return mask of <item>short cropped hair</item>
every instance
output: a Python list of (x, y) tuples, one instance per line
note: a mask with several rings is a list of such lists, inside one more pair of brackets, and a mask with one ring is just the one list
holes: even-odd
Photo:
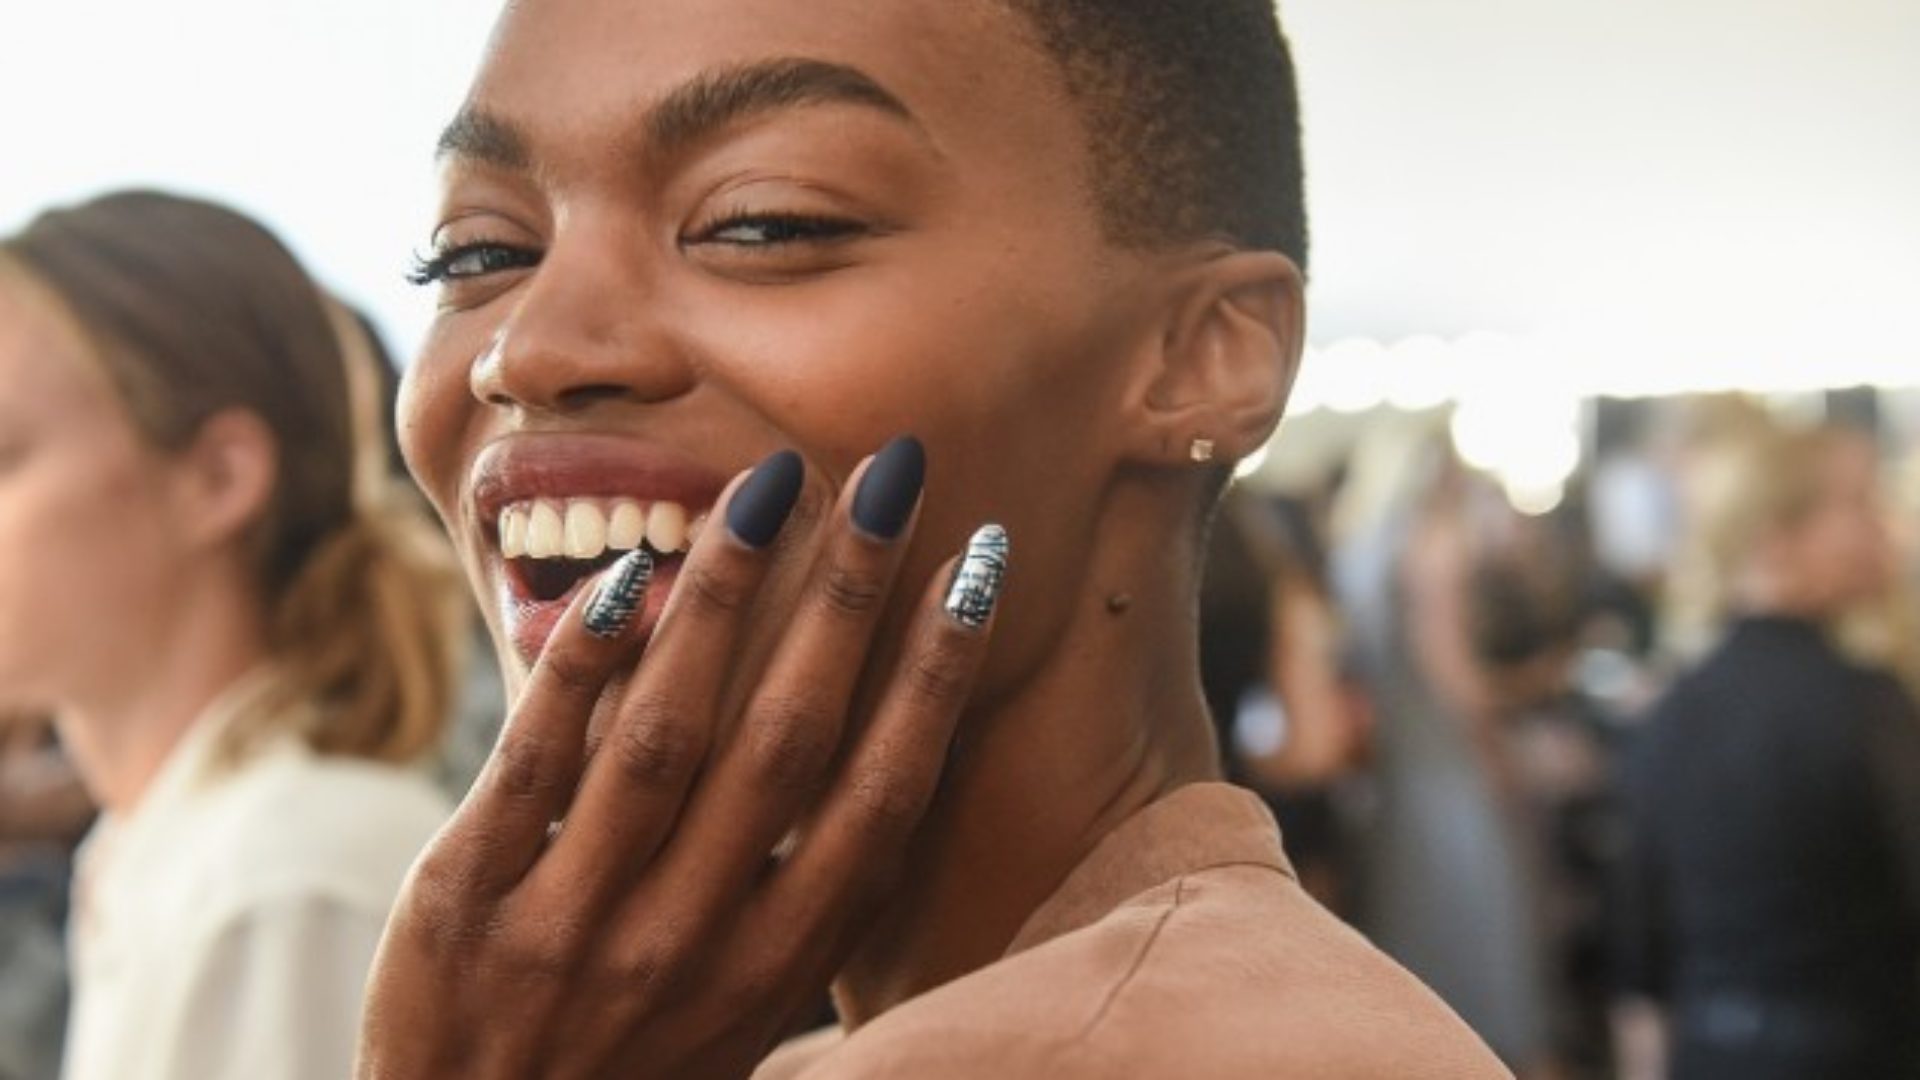
[(1064, 73), (1067, 89), (1084, 114), (1096, 196), (1108, 239), (1132, 248), (1165, 246), (1219, 237), (1245, 248), (1281, 251), (1305, 269), (1309, 246), (1295, 70), (1272, 0), (997, 0), (1025, 19)]

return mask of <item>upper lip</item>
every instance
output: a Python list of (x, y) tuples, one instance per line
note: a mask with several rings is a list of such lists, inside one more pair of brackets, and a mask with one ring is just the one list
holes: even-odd
[(470, 472), (469, 495), (478, 525), (495, 541), (501, 512), (511, 504), (537, 499), (598, 498), (630, 498), (645, 502), (672, 501), (696, 513), (714, 504), (729, 478), (671, 449), (628, 437), (597, 435), (515, 435), (491, 443), (478, 454)]

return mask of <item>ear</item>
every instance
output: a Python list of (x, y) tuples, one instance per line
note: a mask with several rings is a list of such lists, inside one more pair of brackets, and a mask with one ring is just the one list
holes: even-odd
[(1269, 440), (1284, 413), (1302, 355), (1305, 329), (1304, 278), (1293, 260), (1277, 252), (1232, 250), (1210, 254), (1183, 271), (1172, 292), (1157, 343), (1145, 350), (1127, 402), (1130, 415), (1128, 455), (1140, 463), (1182, 467), (1194, 465), (1196, 443), (1216, 460), (1230, 463), (1251, 455)]
[(215, 547), (230, 544), (244, 536), (265, 514), (273, 496), (278, 476), (278, 444), (264, 420), (250, 411), (229, 408), (204, 421), (191, 443), (172, 462), (174, 507), (183, 535), (198, 546)]

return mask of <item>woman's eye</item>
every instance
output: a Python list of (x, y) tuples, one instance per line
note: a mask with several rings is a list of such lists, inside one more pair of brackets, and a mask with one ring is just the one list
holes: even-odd
[(745, 247), (770, 247), (791, 244), (839, 240), (851, 237), (864, 231), (861, 225), (850, 220), (799, 215), (769, 215), (735, 215), (707, 228), (692, 238), (691, 243), (709, 243)]
[(477, 242), (451, 247), (429, 258), (417, 258), (408, 279), (418, 286), (473, 279), (504, 271), (529, 268), (539, 265), (540, 254), (533, 250), (495, 243)]

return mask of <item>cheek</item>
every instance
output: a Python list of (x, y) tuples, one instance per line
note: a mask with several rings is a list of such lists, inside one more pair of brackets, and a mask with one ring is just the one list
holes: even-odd
[(474, 402), (468, 387), (467, 347), (477, 333), (461, 329), (448, 320), (434, 328), (415, 363), (411, 364), (403, 377), (396, 409), (397, 436), (405, 463), (445, 523), (452, 523), (457, 512), (463, 434), (472, 417)]
[(1101, 456), (1099, 415), (1112, 395), (1101, 382), (1086, 328), (1093, 320), (1082, 297), (1047, 288), (1043, 274), (1018, 271), (1017, 259), (1006, 265), (864, 269), (811, 286), (730, 297), (702, 296), (685, 306), (684, 334), (711, 373), (818, 461), (843, 471), (896, 434), (913, 433), (929, 444), (934, 495), (945, 489), (974, 496), (997, 489), (1010, 500), (1022, 489), (1071, 474), (1075, 457), (1088, 464)]
[(1834, 511), (1822, 515), (1809, 530), (1802, 558), (1828, 593), (1848, 595), (1872, 588), (1882, 561), (1877, 552), (1874, 535), (1870, 523), (1852, 514)]
[[(491, 325), (480, 326), (477, 319), (442, 319), (433, 329), (414, 362), (404, 372), (395, 413), (397, 438), (405, 464), (432, 506), (453, 546), (491, 633), (499, 633), (492, 588), (483, 569), (483, 556), (470, 532), (460, 527), (460, 494), (470, 452), (474, 451), (481, 408), (470, 391), (469, 376), (472, 359), (491, 333)], [(519, 663), (512, 650), (496, 639), (496, 652), (513, 672)]]
[(135, 471), (48, 470), (0, 484), (0, 549), (10, 554), (0, 562), (0, 683), (11, 693), (39, 693), (43, 699), (60, 697), (69, 678), (90, 678), (91, 665), (116, 663), (165, 606), (173, 555), (167, 526), (150, 484)]
[(1016, 667), (1055, 640), (1080, 595), (1075, 584), (1088, 570), (1096, 501), (1113, 458), (1103, 440), (1114, 395), (1111, 363), (1102, 363), (1103, 342), (1085, 329), (1074, 298), (1051, 304), (1044, 290), (1005, 278), (975, 289), (930, 273), (925, 278), (802, 290), (733, 306), (726, 316), (687, 304), (683, 334), (712, 380), (756, 411), (813, 460), (843, 474), (893, 436), (910, 432), (927, 443), (929, 458), (928, 489), (891, 625), (904, 630), (905, 609), (972, 531), (988, 521), (1004, 524), (1013, 536), (1018, 581), (1050, 583), (1048, 589), (1010, 589), (998, 652)]

